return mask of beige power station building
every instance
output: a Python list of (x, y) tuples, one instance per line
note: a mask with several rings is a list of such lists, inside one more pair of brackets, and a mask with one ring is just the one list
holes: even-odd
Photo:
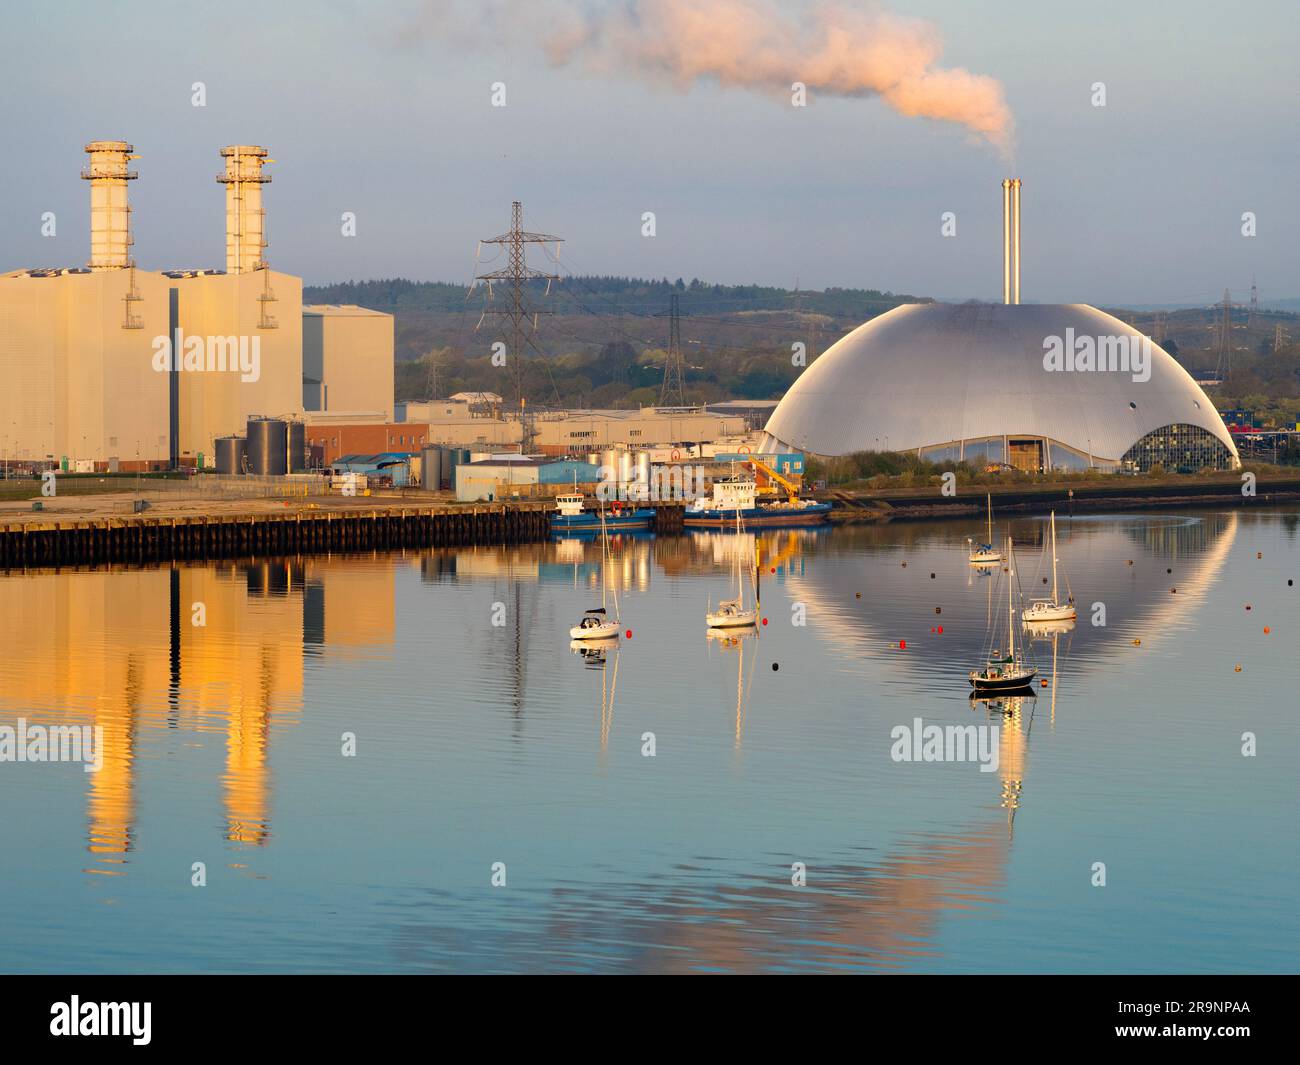
[[(271, 180), (263, 167), (272, 161), (264, 147), (241, 145), (220, 149), (224, 167), (217, 176), (226, 196), (225, 269), (143, 271), (135, 265), (128, 187), (136, 179), (134, 146), (124, 141), (95, 141), (84, 148), (90, 160), (81, 175), (90, 186), (90, 259), (85, 267), (17, 270), (0, 275), (0, 460), (7, 464), (133, 469), (213, 463), (216, 438), (242, 433), (250, 415), (301, 418), (304, 411), (304, 321), (316, 381), (343, 407), (373, 409), (387, 381), (386, 405), (392, 407), (393, 339), (392, 316), (360, 311), (323, 332), (315, 327), (320, 313), (303, 311), (301, 278), (274, 271), (267, 265), (262, 187)], [(348, 394), (363, 382), (368, 390), (357, 397)]]
[(309, 305), (302, 308), (303, 377), (302, 382), (303, 405), (306, 410), (320, 412), (366, 412), (391, 423), (394, 412), (394, 320), (392, 315), (354, 305)]

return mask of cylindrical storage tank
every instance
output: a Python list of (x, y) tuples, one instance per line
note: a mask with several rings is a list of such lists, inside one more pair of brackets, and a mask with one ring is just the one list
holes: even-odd
[(590, 452), (587, 456), (587, 461), (592, 465), (600, 466), (601, 462), (601, 457), (599, 452)]
[(468, 449), (460, 448), (448, 448), (443, 457), (443, 478), (453, 490), (455, 489), (456, 467), (462, 464), (467, 464), (470, 460), (470, 453)]
[(245, 438), (240, 436), (228, 436), (216, 439), (216, 473), (229, 475), (244, 473), (244, 460), (247, 452)]
[(636, 473), (635, 477), (636, 483), (646, 485), (650, 484), (650, 455), (648, 451), (640, 451), (635, 455)]
[(284, 420), (265, 418), (261, 419), (250, 419), (247, 423), (247, 454), (250, 473), (263, 476), (279, 476), (287, 473), (287, 424)]
[(443, 466), (444, 458), (444, 448), (431, 446), (423, 449), (421, 455), (422, 462), (421, 481), (424, 488), (429, 491), (439, 491), (444, 480)]
[(616, 449), (605, 449), (600, 452), (599, 466), (607, 469), (606, 476), (611, 480), (617, 480), (619, 473), (618, 457), (619, 453)]
[(288, 425), (288, 443), (287, 470), (292, 473), (305, 473), (308, 467), (306, 451), (305, 423), (298, 421), (290, 421)]
[(618, 482), (621, 484), (627, 484), (632, 482), (633, 468), (633, 455), (628, 451), (620, 451), (618, 454)]

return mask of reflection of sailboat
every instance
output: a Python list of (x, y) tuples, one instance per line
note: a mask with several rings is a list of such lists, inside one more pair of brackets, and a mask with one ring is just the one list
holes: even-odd
[[(730, 629), (710, 628), (706, 633), (710, 639), (719, 641), (723, 651), (735, 650), (737, 654), (737, 671), (735, 725), (735, 744), (738, 749), (741, 744), (743, 732), (745, 697), (747, 682), (744, 672), (745, 641), (751, 638), (757, 639), (757, 630), (751, 626), (747, 628), (734, 628)], [(757, 658), (756, 653), (750, 667), (752, 679), (753, 663)]]
[(706, 623), (711, 628), (753, 628), (757, 622), (757, 609), (744, 607), (741, 557), (743, 553), (741, 512), (736, 510), (735, 597), (721, 602), (716, 611), (710, 609), (706, 614)]
[(990, 626), (985, 667), (968, 672), (969, 682), (975, 690), (980, 692), (999, 691), (1016, 691), (1031, 684), (1037, 670), (1027, 659), (1022, 639), (1018, 641), (1014, 619), (1013, 585), (1015, 576), (1012, 539), (1008, 536), (1006, 573), (1008, 588), (1007, 608), (1008, 612), (1007, 627), (1008, 642), (1005, 652), (992, 647), (997, 635), (994, 626)]
[[(600, 670), (602, 676), (600, 746), (602, 752), (607, 749), (612, 721), (617, 680), (620, 642), (617, 637), (600, 640), (571, 640), (570, 649), (582, 657), (587, 668)], [(613, 651), (614, 663), (611, 677), (607, 668), (608, 654)]]
[[(1002, 786), (1000, 806), (1007, 810), (1007, 825), (1009, 838), (1013, 833), (1015, 816), (1020, 804), (1025, 772), (1025, 759), (1036, 706), (1036, 693), (1029, 687), (1017, 694), (1001, 693), (971, 693), (971, 708), (981, 707), (991, 716), (996, 715), (999, 720), (999, 770)], [(1030, 712), (1027, 721), (1024, 712), (1027, 708)]]
[(609, 585), (609, 540), (603, 507), (600, 512), (601, 525), (602, 557), (601, 568), (602, 604), (600, 608), (587, 609), (578, 625), (571, 627), (569, 631), (573, 640), (602, 640), (617, 639), (621, 626), (621, 619), (618, 612), (617, 593), (615, 588), (614, 600), (615, 616), (611, 622), (607, 615), (607, 593)]
[(1024, 623), (1025, 632), (1033, 639), (1038, 640), (1052, 639), (1060, 635), (1072, 633), (1075, 627), (1075, 622), (1073, 618), (1063, 620), (1041, 621), (1035, 621), (1025, 618)]
[(1058, 643), (1062, 632), (1069, 632), (1073, 627), (1073, 622), (1059, 622), (1055, 623), (1040, 623), (1044, 625), (1070, 626), (1068, 629), (1059, 629), (1051, 633), (1052, 649), (1051, 684), (1050, 694), (1051, 698), (1050, 717), (1049, 722), (1054, 728), (1058, 683), (1059, 676), (1057, 662)]
[(971, 549), (967, 560), (973, 565), (982, 566), (990, 566), (1003, 560), (1000, 552), (992, 543), (991, 492), (987, 496), (987, 515), (988, 529), (987, 533), (988, 541), (984, 543), (976, 543), (970, 538), (966, 539)]
[(1033, 599), (1022, 613), (1022, 621), (1027, 625), (1039, 622), (1049, 622), (1072, 621), (1077, 615), (1072, 593), (1064, 604), (1059, 600), (1057, 572), (1058, 566), (1054, 510), (1051, 515), (1052, 593), (1050, 599)]

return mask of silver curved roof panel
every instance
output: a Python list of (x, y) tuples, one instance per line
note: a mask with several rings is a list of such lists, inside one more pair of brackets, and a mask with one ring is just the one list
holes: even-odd
[(1095, 458), (1114, 462), (1147, 433), (1175, 422), (1199, 426), (1214, 434), (1236, 456), (1232, 439), (1213, 405), (1189, 374), (1165, 350), (1149, 342), (1149, 378), (1138, 381), (1129, 370), (1048, 370), (1043, 363), (1047, 338), (1123, 338), (1128, 345), (1139, 343), (1143, 335), (1116, 318), (1088, 305), (967, 304), (905, 304), (869, 321), (835, 343), (805, 370), (777, 407), (766, 427), (770, 445), (830, 456), (862, 451), (903, 450), (1003, 435), (1050, 438)]

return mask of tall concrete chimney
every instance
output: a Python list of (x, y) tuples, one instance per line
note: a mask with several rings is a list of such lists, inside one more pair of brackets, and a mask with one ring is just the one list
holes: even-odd
[(1003, 304), (1020, 304), (1020, 197), (1021, 179), (1003, 179)]
[(1003, 304), (1011, 304), (1011, 278), (1012, 260), (1011, 237), (1011, 179), (1004, 179), (1002, 183), (1003, 193)]
[(87, 265), (92, 270), (124, 269), (132, 265), (130, 249), (133, 244), (126, 182), (137, 178), (137, 173), (129, 169), (129, 161), (135, 158), (133, 145), (123, 141), (95, 141), (86, 145), (84, 150), (90, 157), (89, 165), (82, 169), (80, 177), (91, 182), (91, 256)]
[(219, 149), (226, 164), (225, 172), (217, 176), (217, 181), (226, 186), (226, 269), (229, 274), (238, 274), (266, 268), (263, 252), (267, 245), (265, 238), (265, 212), (262, 207), (262, 185), (271, 181), (271, 177), (262, 171), (264, 164), (271, 162), (266, 148), (248, 145), (235, 145)]
[(1020, 232), (1020, 200), (1021, 180), (1017, 178), (1012, 180), (1011, 192), (1012, 196), (1013, 216), (1012, 224), (1013, 232), (1013, 257), (1014, 267), (1012, 300), (1013, 304), (1020, 304), (1021, 275), (1020, 256), (1021, 247)]

